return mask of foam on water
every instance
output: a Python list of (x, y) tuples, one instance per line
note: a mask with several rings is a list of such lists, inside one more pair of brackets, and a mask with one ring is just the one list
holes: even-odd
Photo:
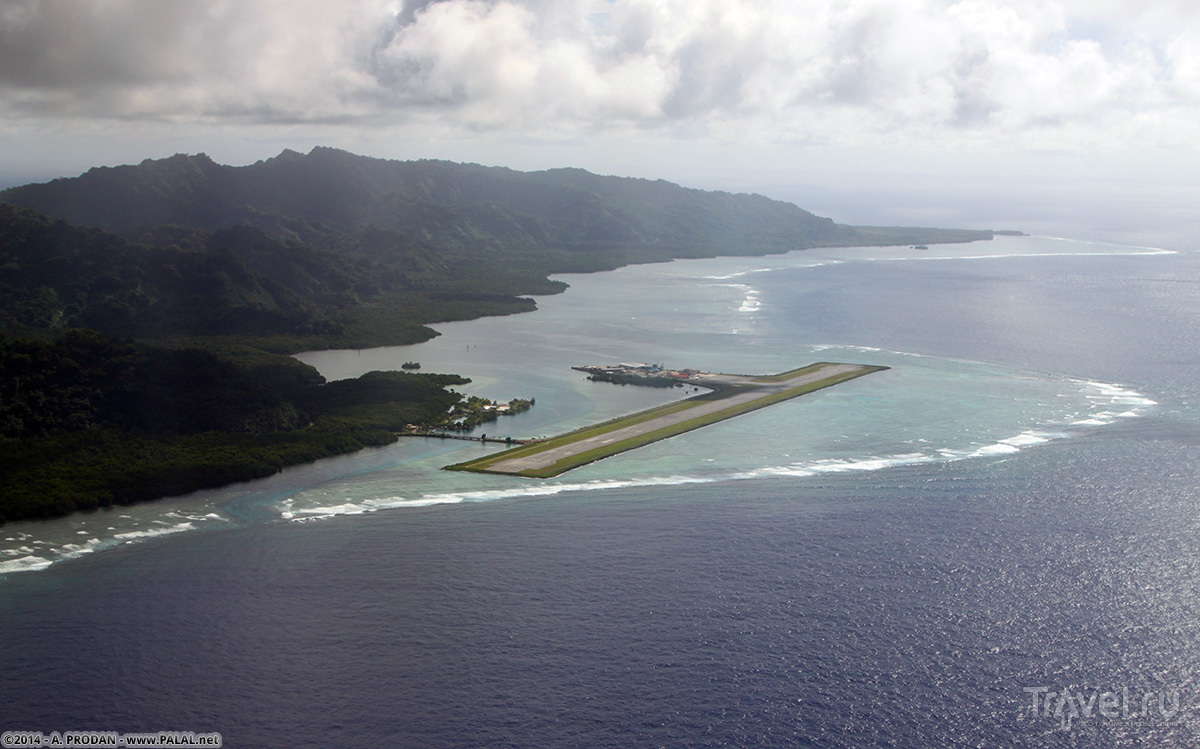
[[(669, 474), (577, 480), (570, 475), (549, 480), (471, 476), (476, 480), (500, 482), (488, 488), (441, 491), (416, 491), (406, 496), (381, 496), (357, 498), (343, 494), (325, 499), (318, 493), (306, 493), (280, 503), (280, 516), (296, 523), (387, 510), (420, 508), (438, 505), (550, 497), (571, 493), (642, 487), (699, 484), (762, 479), (802, 479), (831, 474), (883, 471), (907, 466), (974, 459), (1002, 458), (1057, 440), (1069, 439), (1110, 423), (1118, 417), (1110, 407), (1117, 400), (1135, 407), (1119, 415), (1142, 416), (1155, 405), (1154, 400), (1123, 385), (1062, 378), (1059, 382), (1084, 403), (1090, 403), (1095, 411), (1090, 418), (1067, 422), (1054, 420), (993, 441), (967, 440), (961, 444), (940, 445), (922, 437), (907, 440), (907, 450), (883, 454), (812, 457), (796, 461), (739, 469), (713, 468), (714, 458), (699, 459), (689, 470)], [(297, 502), (313, 502), (297, 509)]]
[[(1062, 377), (919, 353), (846, 343), (784, 342), (773, 359), (764, 355), (753, 326), (781, 313), (786, 305), (764, 304), (763, 290), (749, 275), (866, 262), (1177, 254), (1169, 250), (1043, 238), (1003, 238), (993, 242), (916, 255), (907, 248), (858, 248), (809, 251), (764, 259), (716, 258), (624, 269), (616, 280), (596, 275), (573, 277), (577, 299), (548, 298), (538, 303), (558, 312), (508, 319), (487, 318), (448, 325), (442, 339), (422, 344), (420, 360), (447, 347), (459, 352), (438, 365), (471, 375), (478, 387), (501, 377), (489, 366), (500, 353), (491, 350), (487, 365), (474, 372), (461, 351), (486, 344), (478, 332), (531, 324), (526, 339), (571, 361), (543, 358), (536, 366), (552, 369), (610, 355), (651, 361), (666, 349), (684, 365), (725, 366), (728, 371), (773, 371), (769, 367), (789, 368), (806, 353), (818, 358), (892, 365), (891, 380), (875, 374), (877, 385), (849, 383), (797, 406), (783, 404), (596, 463), (549, 481), (445, 472), (438, 469), (466, 453), (410, 443), (395, 447), (396, 462), (368, 470), (335, 468), (356, 458), (334, 459), (328, 472), (317, 470), (290, 489), (250, 504), (250, 521), (277, 518), (302, 523), (373, 512), (642, 487), (773, 478), (792, 481), (834, 474), (867, 473), (949, 461), (1001, 459), (1148, 413), (1156, 400), (1123, 384)], [(229, 523), (231, 516), (247, 518), (238, 503), (255, 494), (255, 484), (214, 492), (204, 500), (172, 500), (43, 523), (11, 523), (0, 546), (0, 573), (35, 571), (98, 551)], [(538, 422), (540, 410), (522, 418), (535, 420), (534, 435), (560, 432), (564, 421)], [(544, 400), (579, 384), (546, 379)], [(586, 411), (565, 412), (571, 428), (589, 423)], [(415, 357), (410, 347), (396, 348), (397, 363)], [(449, 344), (452, 330), (475, 332)], [(787, 445), (769, 450), (776, 435)], [(695, 340), (675, 342), (688, 330)], [(593, 411), (607, 419), (618, 412)], [(533, 366), (522, 360), (519, 373)], [(511, 381), (526, 383), (526, 373)]]
[(761, 309), (760, 291), (751, 285), (743, 283), (725, 283), (723, 284), (709, 284), (708, 286), (712, 288), (725, 288), (737, 290), (741, 298), (735, 311), (742, 313), (757, 312)]
[(800, 268), (815, 268), (841, 264), (852, 261), (840, 259), (830, 259), (817, 262), (797, 262), (784, 265), (778, 264), (767, 266), (762, 266), (731, 273), (716, 275), (701, 275), (696, 278), (704, 280), (730, 280), (744, 277), (751, 274), (762, 273), (780, 270), (788, 270)]
[[(845, 344), (814, 344), (807, 347), (815, 352), (834, 350), (840, 350), (870, 353), (885, 353), (891, 355), (915, 358), (936, 358), (929, 355), (913, 352), (901, 351), (861, 345)], [(947, 357), (936, 357), (949, 361), (966, 361), (964, 360), (954, 360)]]
[[(139, 506), (140, 517), (121, 514), (116, 521), (117, 525), (91, 523), (87, 520), (75, 520), (90, 525), (87, 529), (72, 531), (65, 529), (44, 539), (32, 540), (34, 534), (22, 531), (4, 539), (11, 542), (29, 541), (23, 545), (0, 548), (0, 575), (17, 572), (38, 571), (58, 563), (74, 559), (103, 550), (194, 530), (203, 525), (228, 524), (228, 518), (213, 512), (202, 515), (190, 515), (174, 511), (162, 511), (151, 504)], [(150, 514), (156, 512), (159, 517), (153, 518)]]
[[(1111, 247), (1118, 249), (1103, 253), (1077, 253), (1075, 254), (1108, 255), (1169, 255), (1178, 254), (1178, 251), (1152, 246), (1129, 245), (1093, 240), (1074, 239), (1040, 234), (1038, 238), (1074, 244)], [(1129, 252), (1129, 250), (1143, 250), (1146, 252)]]
[(137, 531), (132, 531), (115, 534), (114, 538), (123, 542), (127, 542), (163, 536), (195, 529), (195, 525), (190, 521), (160, 528)]
[(670, 476), (638, 479), (612, 480), (598, 480), (579, 482), (524, 483), (507, 488), (426, 494), (414, 498), (396, 497), (375, 498), (357, 502), (348, 498), (341, 504), (326, 507), (315, 506), (296, 511), (292, 510), (283, 510), (280, 517), (295, 522), (305, 522), (313, 519), (334, 517), (341, 515), (356, 515), (382, 510), (427, 507), (437, 505), (492, 501), (496, 500), (553, 496), (570, 492), (581, 492), (643, 487), (709, 483), (717, 479), (705, 477)]
[(749, 312), (755, 312), (759, 310), (761, 305), (759, 292), (752, 287), (743, 285), (745, 292), (742, 302), (737, 311), (744, 313)]
[[(1071, 422), (1075, 425), (1102, 426), (1112, 423), (1119, 419), (1137, 417), (1158, 403), (1145, 395), (1119, 384), (1090, 381), (1083, 381), (1084, 386), (1092, 391), (1085, 396), (1101, 409), (1090, 414), (1086, 418)], [(1110, 406), (1121, 406), (1130, 408), (1114, 409)]]
[(1003, 253), (972, 255), (927, 255), (907, 257), (885, 258), (875, 258), (874, 260), (893, 262), (906, 261), (941, 261), (964, 260), (983, 260), (1017, 258), (1087, 257), (1123, 257), (1158, 255), (1173, 255), (1178, 253), (1172, 250), (1150, 249), (1124, 252), (1053, 252), (1023, 253)]
[(6, 561), (0, 562), (0, 574), (35, 571), (45, 569), (52, 565), (54, 561), (46, 558), (29, 555)]
[[(497, 500), (549, 498), (567, 493), (761, 479), (798, 480), (832, 474), (866, 473), (948, 461), (1004, 458), (1055, 440), (1069, 439), (1123, 419), (1141, 417), (1157, 405), (1154, 399), (1123, 384), (1014, 372), (1005, 376), (1015, 387), (1025, 383), (1057, 387), (1057, 392), (1038, 396), (1035, 411), (1047, 410), (1038, 421), (1038, 413), (1009, 415), (1014, 423), (1033, 417), (1036, 422), (990, 439), (971, 434), (912, 433), (905, 427), (892, 427), (879, 435), (873, 447), (892, 445), (897, 449), (839, 452), (853, 430), (845, 424), (831, 424), (826, 446), (788, 461), (785, 454), (756, 465), (740, 465), (717, 455), (677, 461), (670, 472), (657, 474), (653, 454), (643, 459), (637, 450), (550, 480), (445, 472), (437, 469), (449, 461), (439, 455), (415, 471), (419, 477), (411, 491), (397, 493), (384, 472), (374, 485), (354, 477), (343, 488), (338, 485), (297, 492), (275, 503), (275, 517), (294, 522), (310, 522), (368, 513)], [(100, 521), (87, 516), (52, 540), (36, 537), (36, 531), (11, 525), (0, 551), (0, 574), (42, 570), (54, 564), (106, 549), (227, 523), (230, 519), (209, 506), (190, 511), (148, 504)], [(850, 351), (879, 356), (911, 358), (934, 372), (939, 366), (957, 372), (987, 366), (904, 352), (890, 352), (874, 347), (821, 344), (810, 347), (814, 352)], [(720, 442), (721, 436), (698, 430), (691, 438)]]

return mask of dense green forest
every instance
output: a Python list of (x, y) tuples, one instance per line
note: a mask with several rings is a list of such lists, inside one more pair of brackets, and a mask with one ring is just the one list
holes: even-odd
[(668, 182), (598, 176), (576, 168), (529, 172), (437, 161), (391, 162), (319, 147), (306, 155), (290, 151), (243, 168), (219, 165), (203, 154), (148, 161), (0, 191), (0, 467), (6, 480), (0, 491), (0, 519), (44, 517), (90, 507), (143, 500), (266, 475), (288, 465), (389, 442), (404, 425), (438, 426), (462, 397), (446, 388), (464, 380), (448, 375), (373, 372), (355, 381), (325, 383), (317, 372), (285, 355), (308, 349), (407, 344), (437, 335), (427, 324), (533, 310), (531, 295), (558, 293), (567, 287), (549, 274), (613, 269), (624, 264), (723, 254), (757, 255), (820, 246), (928, 243), (992, 238), (991, 232), (845, 226), (764, 196), (692, 190)]
[(383, 263), (364, 254), (340, 254), (312, 248), (295, 240), (279, 241), (252, 227), (241, 226), (210, 232), (174, 227), (146, 227), (134, 240), (96, 228), (80, 228), (26, 209), (0, 204), (0, 329), (12, 335), (51, 334), (78, 327), (142, 339), (215, 336), (291, 353), (305, 349), (414, 343), (436, 335), (424, 323), (533, 310), (533, 301), (516, 296), (514, 292), (554, 293), (564, 287), (542, 277), (517, 278), (516, 272), (494, 274), (485, 282), (467, 272), (447, 270), (432, 259), (396, 256)]
[(364, 157), (320, 147), (305, 155), (290, 151), (245, 167), (221, 166), (204, 155), (178, 155), (133, 166), (95, 168), (78, 177), (0, 191), (0, 238), (0, 330), (19, 335), (86, 327), (114, 335), (147, 338), (220, 336), (279, 351), (412, 343), (435, 336), (428, 323), (526, 311), (535, 307), (528, 295), (560, 293), (567, 285), (547, 278), (548, 274), (612, 269), (625, 264), (721, 254), (759, 255), (820, 246), (927, 243), (991, 238), (991, 231), (847, 227), (765, 196), (688, 189), (663, 181), (598, 176), (576, 168), (531, 172), (438, 161), (399, 162)]
[(457, 376), (374, 371), (356, 379), (326, 383), (314, 369), (286, 356), (222, 357), (196, 349), (171, 350), (113, 339), (90, 331), (72, 331), (53, 342), (0, 340), (0, 473), (0, 519), (46, 517), (80, 509), (144, 500), (270, 475), (285, 466), (394, 441), (396, 432), (410, 425), (433, 427), (447, 425), (462, 396), (446, 387), (468, 381)]
[(664, 388), (681, 387), (685, 384), (675, 377), (663, 376), (648, 376), (618, 373), (596, 372), (589, 375), (588, 381), (603, 382), (622, 385), (633, 385), (647, 387)]

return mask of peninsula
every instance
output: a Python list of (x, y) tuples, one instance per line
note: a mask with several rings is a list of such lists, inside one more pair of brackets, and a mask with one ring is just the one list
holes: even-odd
[(550, 478), (582, 465), (689, 431), (874, 372), (889, 369), (882, 366), (821, 362), (775, 375), (761, 376), (699, 373), (686, 378), (688, 383), (711, 389), (709, 393), (644, 411), (531, 444), (450, 466), (445, 469), (516, 475), (537, 478)]

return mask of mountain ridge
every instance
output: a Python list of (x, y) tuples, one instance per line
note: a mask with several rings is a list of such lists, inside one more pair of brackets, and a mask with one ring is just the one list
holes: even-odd
[(267, 216), (282, 221), (312, 220), (346, 233), (371, 225), (420, 232), (421, 226), (400, 222), (386, 209), (397, 200), (459, 209), (493, 203), (506, 213), (534, 219), (545, 229), (537, 244), (547, 247), (572, 247), (600, 243), (655, 245), (702, 242), (716, 250), (722, 242), (749, 241), (763, 251), (780, 251), (783, 246), (757, 235), (748, 217), (786, 223), (789, 249), (863, 239), (854, 231), (792, 205), (751, 194), (696, 190), (660, 180), (595, 175), (582, 169), (566, 168), (530, 172), (437, 160), (397, 161), (358, 156), (338, 149), (317, 146), (306, 155), (286, 150), (275, 157), (242, 167), (219, 165), (205, 154), (182, 154), (132, 165), (94, 168), (77, 177), (18, 187), (0, 192), (0, 199), (75, 223), (127, 234), (142, 224), (173, 224), (210, 231), (245, 222), (278, 234), (281, 228), (263, 222)]
[(0, 468), (10, 480), (0, 487), (0, 522), (138, 501), (267, 475), (287, 466), (391, 442), (408, 425), (437, 426), (462, 395), (445, 389), (464, 380), (452, 375), (369, 373), (360, 379), (327, 384), (316, 370), (284, 354), (319, 348), (358, 348), (420, 342), (438, 334), (427, 324), (535, 310), (532, 294), (560, 293), (567, 285), (548, 276), (688, 257), (770, 254), (817, 246), (927, 243), (991, 238), (991, 233), (901, 228), (859, 230), (764, 196), (695, 190), (660, 180), (607, 177), (572, 168), (530, 172), (441, 161), (395, 162), (320, 147), (307, 154), (288, 151), (245, 167), (224, 166), (201, 153), (92, 169), (77, 177), (0, 191)]
[[(17, 267), (0, 272), (0, 291), (10, 323), (33, 289), (42, 307), (59, 297), (59, 307), (16, 315), (27, 330), (32, 319), (52, 318), (61, 329), (83, 324), (109, 334), (147, 337), (211, 335), (293, 336), (281, 349), (417, 342), (435, 335), (427, 323), (533, 309), (527, 295), (560, 292), (566, 284), (547, 280), (554, 273), (608, 270), (627, 264), (686, 257), (771, 254), (817, 246), (955, 241), (990, 238), (990, 232), (944, 232), (922, 229), (863, 232), (762, 195), (696, 190), (661, 180), (596, 175), (574, 167), (533, 172), (437, 160), (392, 161), (319, 146), (305, 155), (289, 150), (247, 166), (222, 166), (203, 153), (91, 169), (79, 176), (0, 190), (0, 201), (61, 221), (79, 230), (55, 229), (69, 246), (53, 260), (27, 244), (0, 249)], [(33, 215), (12, 209), (0, 214), (0, 229), (13, 236), (16, 224), (40, 225)], [(100, 285), (79, 270), (86, 266), (106, 281)]]

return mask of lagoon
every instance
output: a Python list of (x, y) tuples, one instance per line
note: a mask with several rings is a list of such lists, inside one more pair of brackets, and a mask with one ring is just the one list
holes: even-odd
[(546, 481), (440, 471), (445, 464), (491, 453), (494, 447), (415, 440), (296, 468), (264, 481), (132, 508), (6, 527), (0, 604), (6, 635), (0, 642), (0, 724), (22, 730), (215, 730), (238, 746), (418, 745), (832, 745), (1195, 744), (1195, 710), (1183, 710), (1174, 721), (1080, 721), (1066, 734), (1052, 718), (1028, 715), (1029, 688), (1081, 685), (1136, 694), (1179, 685), (1185, 707), (1197, 705), (1193, 675), (1200, 666), (1200, 494), (1200, 282), (1195, 254), (1033, 237), (1003, 237), (991, 242), (918, 251), (872, 248), (674, 262), (564, 278), (573, 286), (528, 315), (446, 324), (437, 339), (408, 348), (305, 354), (329, 378), (413, 362), (474, 378), (468, 392), (492, 398), (537, 397), (516, 434), (553, 434), (666, 402), (683, 394), (589, 382), (569, 366), (582, 361), (642, 359), (737, 373), (783, 371), (799, 360), (869, 360), (892, 370), (605, 459)]

